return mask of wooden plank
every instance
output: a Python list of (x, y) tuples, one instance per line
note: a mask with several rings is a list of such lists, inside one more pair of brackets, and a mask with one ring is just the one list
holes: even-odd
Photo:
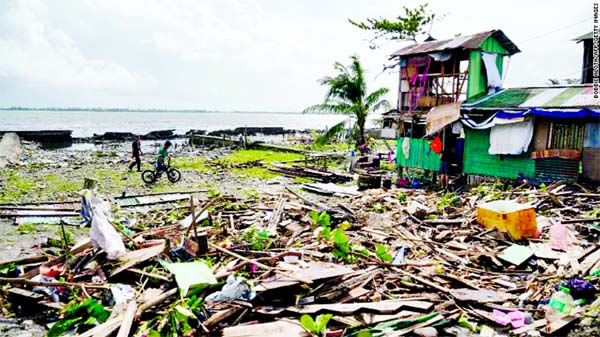
[(128, 252), (122, 257), (118, 261), (121, 263), (110, 272), (109, 277), (112, 277), (123, 271), (140, 263), (156, 256), (163, 252), (165, 248), (165, 244), (163, 243), (158, 245), (147, 248), (137, 250)]
[(108, 320), (102, 324), (95, 327), (81, 334), (78, 334), (77, 337), (106, 337), (110, 336), (114, 332), (118, 330), (122, 322), (123, 318), (122, 314), (116, 317)]
[(256, 291), (262, 291), (280, 288), (296, 284), (298, 283), (298, 279), (303, 279), (307, 281), (314, 281), (322, 279), (331, 278), (353, 273), (354, 271), (348, 267), (331, 263), (321, 262), (311, 262), (307, 268), (302, 268), (296, 265), (281, 263), (279, 265), (279, 269), (283, 270), (292, 275), (279, 274), (262, 281), (255, 287)]
[(61, 310), (65, 305), (59, 302), (55, 302), (45, 301), (43, 295), (25, 289), (19, 288), (11, 288), (7, 291), (13, 302), (17, 302), (22, 301), (25, 305), (34, 306), (40, 307), (46, 310)]
[(133, 321), (134, 320), (137, 308), (137, 304), (135, 300), (133, 300), (129, 302), (127, 309), (124, 315), (118, 332), (117, 337), (128, 337), (130, 332)]
[(474, 301), (479, 303), (502, 302), (509, 300), (517, 299), (516, 295), (486, 289), (474, 290), (464, 288), (466, 289), (453, 289), (449, 291), (457, 300), (462, 301)]
[(552, 335), (578, 319), (578, 317), (572, 316), (565, 316), (553, 322), (544, 329), (540, 331), (545, 334)]
[(217, 311), (206, 320), (203, 324), (208, 327), (215, 325), (240, 311), (243, 308), (237, 307), (233, 307), (226, 309)]
[(298, 321), (293, 321), (284, 319), (273, 322), (258, 324), (241, 325), (230, 327), (223, 329), (223, 337), (268, 337), (277, 336), (300, 337), (306, 337), (311, 336), (302, 327)]
[(2, 267), (11, 264), (20, 265), (36, 263), (44, 262), (48, 260), (49, 256), (47, 255), (38, 255), (36, 256), (28, 257), (11, 260), (8, 260), (0, 261), (0, 267)]
[(343, 315), (352, 315), (361, 312), (370, 312), (382, 314), (392, 314), (399, 311), (401, 309), (415, 309), (419, 311), (430, 311), (433, 307), (433, 303), (424, 301), (386, 300), (388, 301), (355, 303), (335, 304), (316, 304), (299, 307), (289, 307), (285, 310), (300, 314), (315, 314), (321, 312), (328, 312)]
[(510, 331), (512, 335), (517, 335), (519, 336), (529, 331), (536, 330), (546, 325), (546, 321), (545, 319), (541, 319), (539, 320), (533, 321), (532, 323), (516, 329)]
[(406, 310), (402, 310), (396, 314), (386, 315), (382, 315), (367, 313), (363, 313), (356, 316), (333, 316), (332, 319), (346, 325), (353, 326), (359, 326), (372, 325), (383, 322), (402, 318), (406, 319), (410, 318), (414, 318), (424, 315), (418, 312)]
[(579, 268), (576, 270), (574, 270), (574, 273), (580, 273), (584, 275), (586, 275), (591, 268), (600, 260), (600, 249), (597, 249), (595, 252), (589, 255), (579, 264)]
[(439, 314), (426, 321), (398, 330), (395, 330), (388, 334), (385, 335), (388, 336), (402, 336), (407, 334), (413, 331), (418, 328), (423, 327), (429, 326), (435, 323), (444, 319), (444, 316), (443, 316)]
[(270, 217), (269, 220), (267, 227), (267, 232), (269, 233), (276, 234), (277, 232), (277, 227), (282, 218), (284, 209), (286, 204), (286, 198), (282, 195), (284, 194), (280, 194), (280, 196), (279, 200)]

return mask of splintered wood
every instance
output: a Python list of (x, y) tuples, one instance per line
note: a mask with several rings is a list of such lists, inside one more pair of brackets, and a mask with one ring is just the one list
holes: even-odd
[[(494, 336), (499, 328), (516, 336), (536, 329), (544, 334), (564, 334), (586, 310), (593, 310), (600, 266), (598, 207), (600, 190), (560, 183), (543, 190), (525, 186), (505, 191), (487, 184), (458, 194), (407, 189), (374, 190), (326, 197), (305, 194), (295, 187), (282, 186), (274, 192), (239, 198), (227, 195), (216, 198), (203, 194), (171, 196), (172, 205), (145, 195), (127, 202), (121, 217), (136, 216), (137, 224), (129, 228), (117, 223), (120, 235), (128, 245), (126, 255), (115, 261), (108, 261), (104, 252), (92, 248), (88, 241), (70, 249), (66, 257), (49, 250), (30, 257), (0, 262), (0, 269), (18, 274), (0, 274), (0, 281), (12, 301), (21, 308), (32, 307), (39, 311), (56, 310), (90, 298), (111, 309), (113, 314), (95, 327), (80, 325), (73, 329), (82, 336), (153, 335), (294, 336), (328, 335), (353, 336), (362, 332), (375, 336), (390, 336), (434, 334), (467, 335), (466, 328), (480, 326), (481, 336)], [(517, 241), (496, 228), (486, 228), (476, 222), (478, 205), (505, 198), (526, 206), (518, 206), (537, 216), (536, 239), (524, 238)], [(586, 291), (573, 290), (570, 296), (580, 304), (571, 316), (545, 315), (553, 310), (546, 304), (561, 282), (565, 284), (573, 278), (586, 284)], [(275, 168), (282, 173), (331, 181), (343, 180), (347, 177), (315, 169)], [(527, 323), (509, 328), (497, 322), (502, 317), (527, 315)], [(29, 214), (36, 205), (5, 206), (1, 214)], [(54, 210), (36, 210), (57, 216), (58, 212), (75, 212), (76, 204), (58, 204)], [(179, 289), (184, 283), (197, 285), (184, 296)], [(68, 303), (76, 288), (81, 297), (75, 302)], [(186, 267), (202, 264), (203, 268), (186, 273)], [(176, 277), (171, 273), (173, 264), (180, 267)], [(138, 203), (144, 203), (143, 211), (134, 211)]]

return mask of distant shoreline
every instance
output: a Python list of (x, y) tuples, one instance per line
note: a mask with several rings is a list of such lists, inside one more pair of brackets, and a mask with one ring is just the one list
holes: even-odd
[(249, 114), (253, 113), (268, 114), (304, 114), (301, 112), (294, 112), (286, 111), (288, 112), (264, 111), (241, 111), (237, 110), (227, 111), (214, 110), (192, 109), (150, 109), (112, 108), (81, 108), (77, 107), (67, 108), (40, 108), (18, 107), (10, 107), (8, 108), (0, 107), (0, 111), (37, 111), (60, 112), (137, 112), (160, 113), (213, 113), (232, 113)]

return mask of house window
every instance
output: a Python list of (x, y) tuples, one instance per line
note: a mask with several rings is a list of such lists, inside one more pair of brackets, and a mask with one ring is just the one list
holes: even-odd
[(548, 149), (568, 149), (581, 150), (583, 146), (584, 128), (584, 124), (578, 123), (568, 123), (552, 122), (550, 126), (550, 133), (548, 141)]

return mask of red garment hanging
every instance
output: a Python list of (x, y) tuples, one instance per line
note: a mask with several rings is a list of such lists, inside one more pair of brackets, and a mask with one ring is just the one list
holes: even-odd
[(439, 136), (437, 136), (431, 141), (430, 146), (431, 150), (438, 154), (439, 154), (442, 152), (442, 148), (443, 148), (442, 142)]

